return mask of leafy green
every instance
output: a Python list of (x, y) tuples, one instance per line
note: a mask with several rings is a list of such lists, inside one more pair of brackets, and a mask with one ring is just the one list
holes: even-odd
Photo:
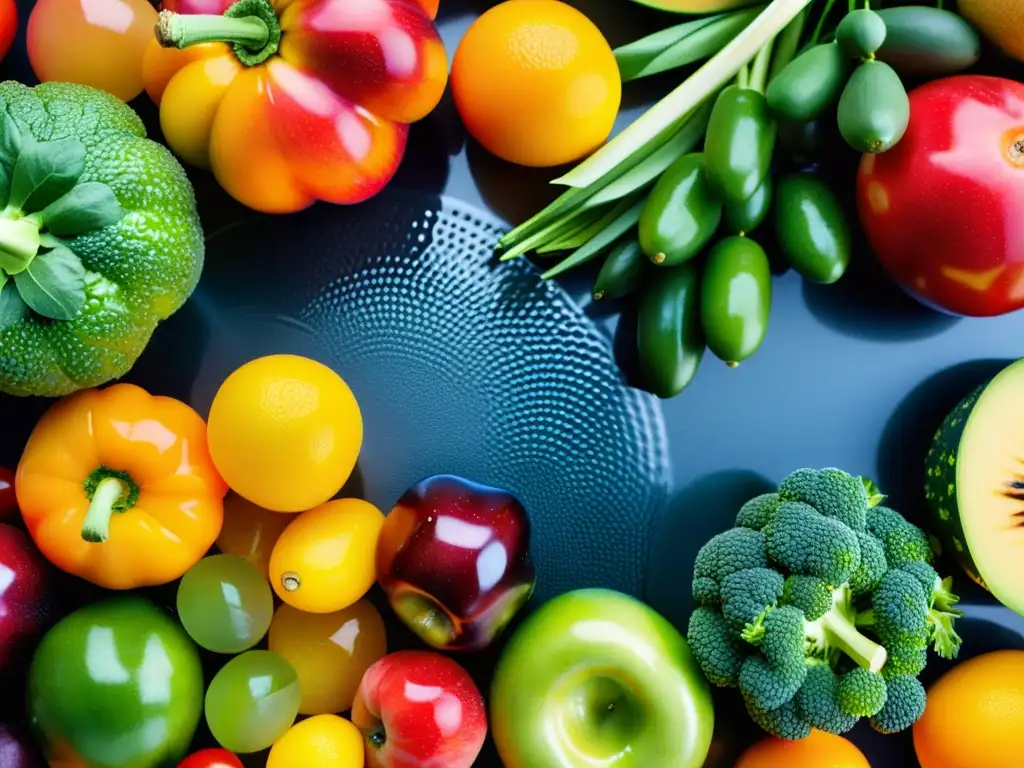
[(51, 233), (58, 236), (71, 236), (98, 229), (117, 223), (123, 218), (124, 212), (109, 186), (99, 182), (84, 182), (77, 185), (64, 195), (51, 203), (37, 215), (40, 221)]
[(86, 298), (85, 289), (85, 271), (81, 261), (70, 249), (62, 246), (35, 257), (26, 270), (15, 275), (15, 282), (21, 297), (32, 310), (45, 317), (56, 320), (69, 320), (76, 316), (84, 306)]
[(604, 228), (591, 239), (565, 259), (542, 275), (542, 279), (546, 280), (557, 276), (596, 257), (605, 249), (610, 246), (629, 229), (637, 224), (645, 201), (637, 196), (633, 196), (622, 201), (617, 205), (615, 210), (617, 214)]
[(13, 170), (9, 206), (30, 213), (41, 210), (71, 190), (75, 185), (84, 170), (86, 155), (85, 145), (77, 138), (66, 138), (53, 141), (29, 141), (23, 146)]
[(3, 275), (3, 283), (0, 289), (0, 331), (22, 321), (28, 314), (28, 308), (18, 291), (15, 285), (7, 276)]

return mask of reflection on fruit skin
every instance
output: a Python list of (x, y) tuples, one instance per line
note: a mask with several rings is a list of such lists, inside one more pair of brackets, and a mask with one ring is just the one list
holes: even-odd
[(284, 603), (277, 609), (269, 633), (269, 649), (289, 661), (296, 670), (302, 692), (299, 713), (306, 715), (331, 714), (350, 709), (365, 670), (386, 654), (386, 637), (384, 623), (376, 608), (364, 599), (336, 613), (320, 614), (304, 613)]
[(269, 572), (270, 553), (281, 534), (294, 517), (286, 513), (279, 513), (264, 509), (232, 492), (224, 501), (224, 518), (221, 533), (216, 542), (221, 552), (245, 558), (266, 576)]

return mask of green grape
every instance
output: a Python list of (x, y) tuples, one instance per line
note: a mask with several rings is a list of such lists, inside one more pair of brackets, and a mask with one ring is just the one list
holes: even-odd
[(269, 651), (256, 650), (244, 653), (228, 662), (215, 676), (208, 687), (205, 700), (205, 713), (208, 726), (213, 736), (224, 749), (239, 754), (248, 754), (268, 748), (291, 727), (298, 713), (301, 695), (298, 677), (293, 667), (282, 657)]
[(177, 608), (182, 625), (195, 642), (201, 647), (217, 653), (236, 654), (254, 647), (267, 632), (273, 617), (274, 608), (272, 591), (266, 577), (248, 561), (235, 555), (219, 554), (202, 559), (182, 577), (177, 594)]

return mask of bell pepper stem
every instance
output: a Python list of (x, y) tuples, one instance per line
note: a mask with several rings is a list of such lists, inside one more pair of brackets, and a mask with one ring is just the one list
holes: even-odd
[(260, 18), (253, 16), (238, 18), (216, 15), (197, 14), (193, 15), (182, 15), (164, 10), (159, 15), (156, 30), (157, 39), (161, 46), (182, 49), (201, 43), (220, 42), (236, 44), (255, 50), (265, 47), (270, 37), (270, 30), (267, 24)]
[(18, 219), (0, 218), (0, 267), (9, 274), (15, 274), (26, 269), (37, 254), (41, 245), (39, 227), (26, 219)]
[(113, 507), (120, 500), (127, 490), (124, 482), (116, 477), (106, 477), (97, 485), (83, 523), (81, 535), (84, 540), (91, 543), (101, 543), (106, 541), (109, 536), (109, 530), (110, 518), (114, 511)]

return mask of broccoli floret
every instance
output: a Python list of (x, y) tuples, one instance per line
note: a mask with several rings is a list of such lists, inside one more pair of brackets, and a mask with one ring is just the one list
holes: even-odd
[(857, 667), (844, 674), (839, 680), (837, 695), (839, 705), (842, 710), (848, 714), (857, 717), (870, 717), (878, 713), (886, 703), (886, 683), (882, 676), (861, 667)]
[(841, 734), (853, 729), (859, 718), (846, 713), (839, 706), (837, 696), (839, 678), (827, 664), (821, 663), (809, 667), (803, 684), (798, 692), (795, 700), (800, 714), (805, 721), (815, 728), (834, 734)]
[(871, 592), (877, 585), (889, 568), (881, 542), (869, 534), (858, 532), (857, 536), (860, 546), (861, 561), (860, 565), (850, 578), (849, 583), (855, 597)]
[(800, 469), (787, 476), (782, 482), (779, 489), (779, 496), (784, 501), (794, 501), (806, 503), (813, 507), (821, 514), (840, 521), (855, 531), (865, 531), (868, 500), (864, 485), (860, 478), (835, 468), (820, 469)]
[(700, 605), (716, 605), (720, 600), (719, 584), (726, 576), (737, 571), (767, 566), (764, 535), (760, 532), (744, 528), (733, 528), (715, 536), (700, 549), (695, 559), (693, 588), (693, 598)]
[(721, 581), (720, 588), (722, 614), (734, 632), (740, 632), (749, 624), (755, 621), (766, 609), (775, 605), (782, 594), (784, 582), (783, 578), (777, 571), (766, 568), (753, 568), (729, 574)]
[(908, 675), (916, 677), (927, 667), (927, 649), (925, 645), (916, 646), (909, 644), (890, 644), (887, 648), (888, 653), (886, 663), (881, 672), (882, 676), (887, 679), (897, 676)]
[(883, 734), (897, 733), (910, 727), (924, 714), (926, 703), (926, 690), (916, 677), (907, 675), (890, 678), (887, 682), (887, 696), (885, 705), (870, 721), (873, 728)]
[(766, 493), (755, 497), (746, 502), (741, 508), (736, 519), (736, 526), (761, 531), (774, 515), (779, 505), (779, 495), (775, 493)]
[(690, 648), (709, 682), (720, 687), (735, 687), (738, 683), (738, 677), (741, 666), (749, 654), (750, 646), (746, 645), (729, 627), (721, 614), (711, 608), (699, 607), (692, 612), (688, 625), (687, 640)]
[(803, 611), (805, 618), (810, 621), (816, 621), (832, 608), (833, 604), (832, 592), (827, 584), (819, 578), (811, 576), (793, 575), (785, 580), (781, 601), (782, 605), (792, 605)]
[(778, 668), (772, 665), (761, 655), (751, 655), (744, 661), (739, 674), (739, 686), (744, 696), (749, 698), (767, 710), (776, 709), (792, 699), (802, 684), (806, 673), (806, 666)]
[(744, 699), (747, 710), (752, 720), (765, 731), (779, 738), (789, 740), (798, 740), (806, 738), (811, 732), (811, 726), (800, 714), (793, 699), (773, 710), (766, 710), (760, 707), (757, 702), (745, 696)]
[(931, 562), (934, 556), (926, 534), (920, 529), (907, 521), (897, 512), (887, 507), (879, 506), (867, 511), (867, 531), (882, 543), (889, 568), (896, 568), (908, 563), (916, 561)]
[(838, 520), (824, 516), (807, 504), (799, 502), (787, 502), (780, 506), (775, 516), (765, 529), (766, 550), (769, 558), (784, 569), (799, 574), (817, 576), (833, 586), (844, 584), (860, 565), (860, 555), (859, 544), (855, 532)]
[(930, 604), (926, 618), (928, 626), (928, 638), (935, 651), (940, 657), (951, 660), (957, 657), (962, 640), (953, 627), (954, 621), (962, 616), (963, 612), (955, 607), (960, 598), (951, 591), (952, 577), (942, 579), (931, 565), (922, 561), (916, 561), (900, 566), (901, 570), (911, 575), (919, 581)]

